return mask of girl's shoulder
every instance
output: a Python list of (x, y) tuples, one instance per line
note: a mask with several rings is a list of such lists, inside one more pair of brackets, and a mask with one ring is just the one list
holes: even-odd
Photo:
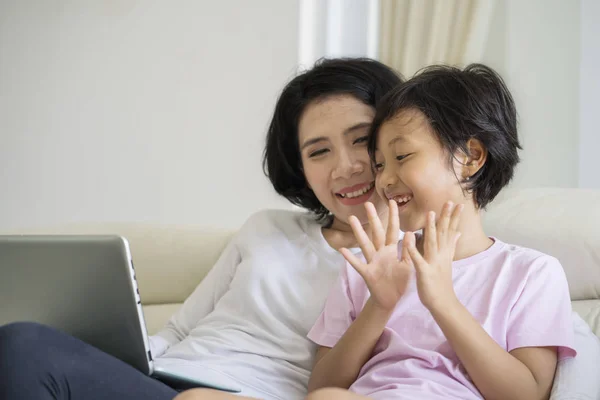
[(502, 247), (494, 259), (496, 259), (496, 263), (505, 270), (508, 269), (514, 273), (520, 275), (523, 279), (528, 276), (541, 274), (558, 276), (562, 279), (564, 276), (564, 270), (559, 260), (555, 257), (535, 249), (518, 245), (505, 243), (495, 239)]
[(516, 262), (538, 265), (559, 263), (558, 259), (550, 255), (535, 249), (514, 244), (505, 243), (495, 239), (501, 243), (502, 243), (502, 251)]

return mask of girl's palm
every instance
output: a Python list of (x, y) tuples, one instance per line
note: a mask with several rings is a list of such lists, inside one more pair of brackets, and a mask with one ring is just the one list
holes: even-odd
[(372, 229), (372, 241), (367, 235), (358, 219), (354, 216), (350, 217), (350, 224), (367, 262), (366, 264), (347, 249), (340, 249), (346, 259), (363, 278), (376, 305), (386, 310), (392, 310), (405, 292), (412, 268), (408, 250), (403, 244), (401, 259), (398, 258), (399, 223), (397, 203), (391, 199), (389, 205), (389, 213), (387, 234), (384, 230), (375, 208), (372, 203), (366, 203), (366, 207), (370, 225)]

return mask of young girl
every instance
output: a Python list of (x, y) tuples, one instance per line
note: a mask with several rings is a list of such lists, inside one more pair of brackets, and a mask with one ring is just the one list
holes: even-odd
[[(482, 65), (472, 65), (463, 70), (442, 66), (430, 67), (388, 95), (377, 110), (369, 140), (369, 150), (376, 172), (376, 188), (380, 196), (389, 200), (389, 219), (386, 233), (373, 205), (367, 203), (366, 208), (373, 231), (369, 239), (356, 217), (350, 217), (350, 222), (364, 255), (362, 260), (346, 249), (342, 253), (351, 266), (344, 269), (309, 337), (320, 346), (309, 384), (312, 399), (360, 399), (366, 396), (375, 399), (549, 399), (558, 359), (575, 356), (569, 292), (563, 269), (556, 259), (536, 251), (505, 243), (484, 233), (480, 213), (511, 179), (518, 160), (518, 143), (514, 102), (502, 79), (491, 69)], [(398, 244), (398, 227), (407, 234)]]

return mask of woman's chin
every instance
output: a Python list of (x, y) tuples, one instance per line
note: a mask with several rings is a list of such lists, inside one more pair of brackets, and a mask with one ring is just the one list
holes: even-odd
[(367, 202), (371, 202), (375, 207), (379, 216), (382, 220), (382, 222), (386, 222), (388, 208), (387, 207), (387, 203), (380, 198), (375, 192), (373, 195), (368, 198), (363, 199), (362, 201), (355, 204), (345, 204), (341, 202), (338, 203), (336, 212), (334, 214), (337, 220), (347, 223), (349, 217), (354, 216), (358, 218), (362, 225), (368, 224), (368, 217), (365, 205)]

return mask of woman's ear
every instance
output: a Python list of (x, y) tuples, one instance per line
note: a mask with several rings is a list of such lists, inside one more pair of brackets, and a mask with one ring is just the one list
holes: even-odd
[(463, 178), (467, 180), (478, 172), (482, 168), (486, 161), (488, 153), (486, 148), (480, 140), (472, 138), (467, 142), (467, 146), (468, 153), (465, 162), (463, 166)]

